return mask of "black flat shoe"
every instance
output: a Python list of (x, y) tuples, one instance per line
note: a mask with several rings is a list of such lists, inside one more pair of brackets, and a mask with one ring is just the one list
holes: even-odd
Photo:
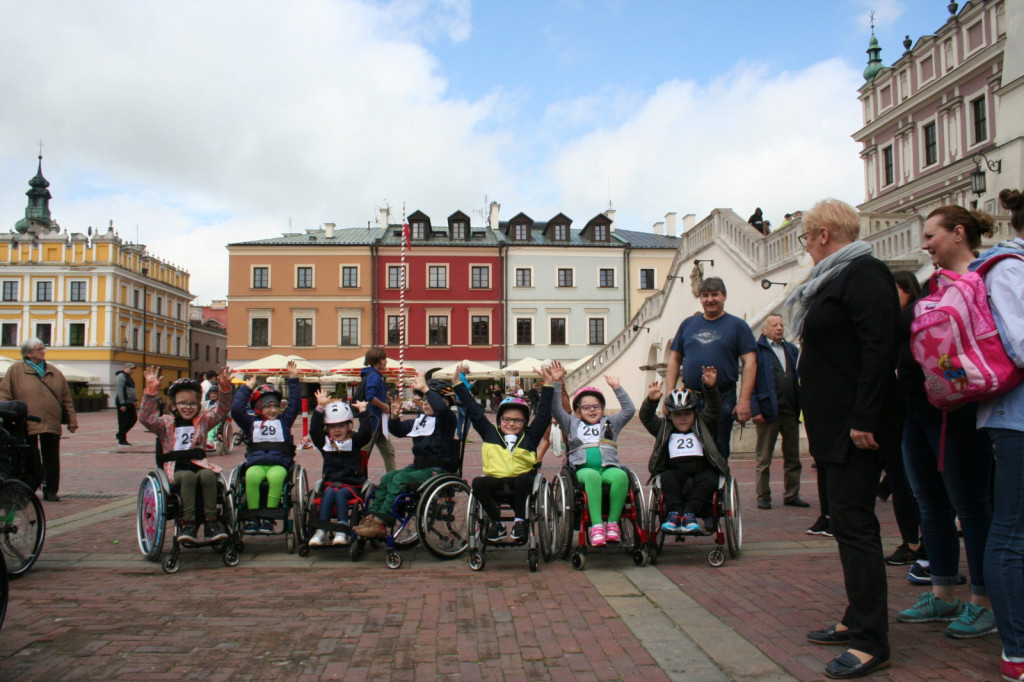
[(807, 640), (813, 643), (825, 645), (844, 645), (849, 643), (850, 637), (848, 631), (837, 631), (835, 625), (825, 629), (807, 632)]
[(43, 497), (44, 501), (53, 502), (59, 502), (60, 498), (54, 493), (44, 493)]
[(792, 498), (794, 499), (784, 501), (784, 506), (790, 506), (802, 508), (809, 508), (810, 504), (799, 497)]
[(890, 659), (876, 656), (863, 663), (852, 653), (846, 651), (827, 664), (825, 671), (827, 676), (834, 679), (845, 679), (865, 676), (882, 669), (887, 668), (890, 664)]

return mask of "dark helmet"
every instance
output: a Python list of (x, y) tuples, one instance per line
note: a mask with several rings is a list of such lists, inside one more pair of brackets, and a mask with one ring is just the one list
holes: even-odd
[(500, 421), (505, 411), (512, 409), (516, 409), (523, 412), (525, 421), (530, 419), (530, 410), (529, 405), (524, 399), (515, 397), (507, 397), (499, 403), (496, 417)]
[(696, 391), (684, 388), (674, 390), (665, 398), (665, 406), (668, 412), (675, 412), (689, 410), (696, 410), (699, 404), (700, 397), (700, 393)]
[(450, 405), (454, 405), (456, 401), (455, 393), (450, 382), (438, 379), (431, 379), (426, 382), (429, 390), (431, 390), (441, 395)]
[(577, 411), (580, 400), (587, 395), (591, 395), (597, 398), (602, 408), (604, 408), (606, 404), (606, 400), (604, 396), (598, 388), (590, 386), (586, 386), (577, 390), (572, 399), (572, 410)]
[(264, 403), (273, 401), (280, 404), (283, 398), (282, 393), (270, 384), (263, 384), (255, 389), (249, 399), (249, 403), (257, 414), (262, 414), (262, 407)]
[(188, 377), (184, 377), (178, 379), (172, 383), (168, 390), (168, 395), (172, 402), (173, 402), (175, 395), (182, 390), (190, 390), (195, 392), (198, 396), (202, 396), (202, 389), (201, 384), (196, 380)]

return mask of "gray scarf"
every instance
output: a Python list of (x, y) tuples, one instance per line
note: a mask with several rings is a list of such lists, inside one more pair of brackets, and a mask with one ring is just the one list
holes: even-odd
[(851, 243), (825, 258), (815, 265), (804, 282), (796, 287), (783, 304), (790, 309), (792, 333), (795, 338), (802, 338), (802, 331), (806, 315), (819, 291), (839, 274), (853, 260), (872, 253), (872, 247), (862, 239)]

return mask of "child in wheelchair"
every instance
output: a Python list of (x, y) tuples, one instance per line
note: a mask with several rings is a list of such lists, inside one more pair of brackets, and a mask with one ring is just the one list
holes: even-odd
[[(562, 382), (566, 373), (561, 363), (552, 363), (551, 372), (554, 383), (554, 394), (551, 400), (553, 415), (568, 439), (567, 454), (569, 465), (574, 469), (577, 481), (584, 486), (591, 523), (589, 538), (591, 546), (599, 547), (609, 543), (619, 543), (621, 536), (619, 522), (629, 491), (629, 475), (621, 466), (618, 458), (616, 437), (635, 414), (635, 407), (616, 376), (605, 375), (605, 379), (622, 407), (618, 413), (609, 417), (605, 415), (606, 400), (600, 390), (590, 386), (579, 389), (572, 399), (572, 415), (562, 408)], [(602, 496), (604, 483), (609, 485), (609, 504), (607, 522), (602, 517)]]
[[(665, 397), (664, 410), (668, 417), (659, 417), (655, 412), (662, 395), (662, 381), (652, 382), (640, 410), (640, 419), (645, 427), (657, 440), (649, 461), (649, 470), (652, 476), (660, 475), (667, 516), (661, 527), (662, 532), (677, 534), (696, 534), (702, 531), (696, 519), (707, 509), (718, 484), (719, 476), (729, 474), (728, 464), (718, 451), (714, 437), (721, 407), (721, 398), (716, 386), (717, 370), (713, 367), (702, 367), (703, 395), (705, 404), (698, 420), (698, 409), (702, 393), (685, 388), (674, 390)], [(692, 480), (692, 490), (688, 499), (684, 499), (684, 487)]]
[(458, 467), (458, 455), (455, 445), (456, 416), (452, 409), (456, 399), (449, 382), (437, 380), (426, 381), (421, 373), (416, 372), (413, 382), (413, 390), (423, 398), (422, 413), (412, 419), (401, 420), (401, 398), (395, 398), (390, 404), (390, 416), (388, 428), (391, 435), (412, 438), (413, 463), (406, 468), (393, 470), (383, 476), (371, 502), (368, 512), (353, 530), (363, 538), (385, 538), (397, 519), (394, 515), (394, 503), (399, 494), (416, 487), (437, 474), (455, 471)]
[(460, 381), (455, 384), (455, 393), (467, 410), (467, 416), (482, 439), (481, 451), (483, 475), (472, 480), (472, 491), (490, 520), (486, 539), (492, 542), (504, 539), (507, 535), (494, 494), (510, 486), (513, 493), (513, 518), (512, 538), (519, 544), (527, 541), (526, 507), (533, 485), (536, 471), (539, 465), (536, 452), (550, 423), (550, 409), (553, 394), (551, 370), (545, 367), (537, 370), (544, 383), (537, 413), (532, 423), (527, 424), (530, 418), (530, 406), (523, 398), (509, 397), (501, 401), (497, 409), (496, 424), (491, 424), (481, 407), (462, 380), (469, 368), (460, 366)]
[[(323, 458), (322, 487), (320, 494), (319, 521), (323, 524), (329, 524), (333, 510), (338, 525), (349, 526), (349, 508), (352, 500), (360, 498), (362, 487), (367, 478), (361, 451), (373, 438), (372, 432), (357, 433), (353, 427), (353, 413), (349, 405), (341, 401), (332, 401), (325, 390), (321, 389), (316, 392), (317, 406), (310, 419), (309, 434), (311, 441), (319, 450)], [(349, 533), (342, 531), (332, 532), (322, 527), (317, 529), (309, 542), (309, 546), (348, 545), (350, 541)]]
[(190, 378), (181, 378), (172, 383), (167, 392), (171, 415), (159, 415), (157, 394), (162, 381), (156, 366), (150, 366), (144, 370), (145, 388), (139, 413), (139, 421), (158, 437), (164, 455), (174, 452), (194, 451), (197, 458), (166, 461), (162, 464), (165, 475), (178, 486), (182, 502), (179, 543), (197, 543), (198, 523), (196, 508), (197, 485), (202, 487), (204, 528), (203, 532), (206, 542), (225, 540), (229, 536), (217, 517), (217, 475), (222, 469), (205, 458), (204, 447), (205, 433), (227, 417), (230, 392), (230, 372), (224, 367), (218, 377), (222, 397), (213, 411), (201, 412), (201, 387), (198, 381)]
[[(292, 426), (300, 410), (298, 367), (294, 361), (289, 361), (287, 384), (289, 399), (286, 407), (282, 408), (283, 394), (268, 383), (256, 388), (256, 377), (251, 377), (239, 387), (231, 405), (231, 415), (239, 429), (248, 434), (246, 455), (245, 483), (247, 510), (260, 509), (260, 487), (265, 480), (268, 484), (266, 509), (275, 509), (281, 506), (285, 482), (294, 461), (295, 447), (291, 433)], [(274, 534), (275, 522), (269, 518), (244, 520), (242, 530), (247, 533)], [(254, 408), (255, 420), (246, 408), (250, 405)]]

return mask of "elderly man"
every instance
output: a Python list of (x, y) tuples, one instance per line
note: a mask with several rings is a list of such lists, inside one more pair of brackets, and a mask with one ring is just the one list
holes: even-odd
[(800, 391), (797, 367), (798, 350), (795, 345), (784, 340), (784, 323), (781, 315), (771, 314), (765, 319), (757, 345), (757, 375), (751, 407), (752, 420), (756, 426), (757, 440), (755, 449), (757, 458), (755, 481), (758, 509), (771, 509), (771, 492), (769, 484), (769, 471), (776, 442), (781, 432), (784, 469), (784, 504), (797, 507), (811, 506), (799, 497), (802, 466), (800, 460)]
[[(733, 418), (743, 424), (751, 418), (750, 402), (757, 372), (756, 346), (753, 334), (745, 321), (725, 312), (726, 288), (721, 278), (713, 277), (702, 281), (698, 291), (703, 314), (689, 317), (682, 322), (672, 343), (666, 372), (665, 389), (666, 393), (676, 388), (681, 372), (685, 386), (697, 389), (702, 386), (702, 368), (714, 366), (718, 371), (718, 385), (722, 400), (721, 417), (715, 437), (717, 448), (725, 459), (729, 458)], [(739, 371), (741, 364), (743, 369), (738, 398), (736, 385), (740, 378)]]
[(115, 374), (116, 381), (115, 404), (117, 412), (118, 430), (116, 435), (119, 446), (128, 446), (132, 445), (127, 441), (127, 433), (137, 423), (136, 400), (136, 389), (132, 374), (135, 368), (134, 364), (130, 362), (125, 364), (124, 368)]

